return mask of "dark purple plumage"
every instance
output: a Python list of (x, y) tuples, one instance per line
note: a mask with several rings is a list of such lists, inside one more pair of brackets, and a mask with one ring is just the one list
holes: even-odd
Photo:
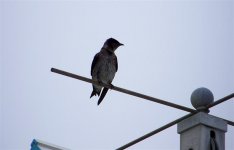
[[(114, 52), (119, 46), (123, 45), (116, 40), (112, 38), (108, 38), (110, 39), (107, 39), (100, 51), (100, 52), (95, 55), (91, 66), (91, 73), (92, 79), (101, 83), (110, 84), (111, 86), (112, 81), (114, 78), (116, 71), (117, 73), (118, 67), (118, 63), (117, 58)], [(93, 83), (93, 90), (90, 97), (98, 95), (100, 97), (98, 101), (98, 105), (101, 103), (105, 96), (108, 91), (108, 88), (103, 88), (102, 86), (94, 85)], [(100, 95), (101, 92), (101, 97)]]

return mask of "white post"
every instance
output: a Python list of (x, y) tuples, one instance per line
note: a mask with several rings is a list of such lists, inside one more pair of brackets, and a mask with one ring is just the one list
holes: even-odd
[(204, 110), (205, 106), (213, 102), (213, 95), (208, 89), (204, 88), (199, 88), (192, 93), (191, 100), (193, 106), (198, 110), (200, 110), (200, 112), (184, 120), (177, 124), (177, 131), (180, 135), (180, 150), (225, 150), (225, 132), (227, 132), (227, 122), (222, 119), (208, 114), (209, 110)]
[(227, 130), (227, 122), (222, 119), (208, 114), (203, 112), (199, 112), (193, 116), (184, 120), (179, 123), (178, 124), (177, 128), (180, 135), (180, 150), (225, 150), (225, 133)]

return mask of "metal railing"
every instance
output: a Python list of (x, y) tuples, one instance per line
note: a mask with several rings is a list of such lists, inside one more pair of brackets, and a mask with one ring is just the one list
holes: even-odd
[[(78, 75), (61, 70), (55, 68), (51, 68), (51, 72), (57, 73), (65, 76), (73, 78), (90, 83), (102, 86), (116, 91), (131, 95), (137, 97), (154, 102), (164, 105), (181, 110), (188, 112), (190, 112), (190, 113), (169, 123), (153, 131), (128, 143), (116, 149), (118, 150), (122, 150), (127, 148), (149, 137), (153, 136), (153, 135), (162, 131), (176, 124), (185, 119), (190, 117), (200, 111), (183, 106), (173, 103), (163, 100), (149, 96), (136, 92), (122, 88), (116, 86), (112, 86), (94, 81), (91, 79)], [(212, 103), (205, 108), (205, 110), (206, 110), (228, 100), (229, 100), (234, 97), (234, 93), (231, 94), (220, 99)], [(229, 120), (223, 119), (224, 120), (228, 123), (227, 124), (234, 126), (234, 122)]]

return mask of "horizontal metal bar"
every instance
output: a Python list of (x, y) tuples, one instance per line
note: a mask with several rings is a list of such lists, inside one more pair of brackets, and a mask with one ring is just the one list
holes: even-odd
[(195, 113), (191, 113), (186, 115), (171, 122), (153, 131), (148, 133), (149, 134), (145, 134), (145, 135), (130, 142), (116, 149), (117, 150), (123, 150), (143, 140), (145, 140), (145, 139), (150, 137), (157, 133), (158, 133), (174, 125), (187, 118), (188, 118), (197, 113), (198, 112), (193, 112)]
[[(233, 96), (234, 98), (234, 93), (231, 94), (226, 96), (220, 99), (215, 101), (207, 106), (206, 108), (208, 109), (215, 106), (228, 100), (232, 100)], [(228, 123), (228, 125), (234, 126), (234, 122), (229, 120), (223, 119), (224, 120)]]
[(67, 76), (73, 78), (83, 81), (98, 85), (100, 85), (107, 88), (120, 92), (134, 96), (151, 101), (158, 103), (175, 108), (189, 112), (195, 112), (196, 110), (183, 106), (169, 102), (149, 96), (139, 93), (129, 90), (115, 86), (112, 87), (112, 86), (106, 84), (100, 83), (99, 83), (88, 78), (71, 73), (61, 70), (55, 68), (51, 68), (51, 70), (52, 72)]
[(228, 100), (229, 100), (234, 97), (234, 93), (231, 94), (220, 99), (208, 105), (207, 108), (208, 109), (217, 105)]
[[(173, 121), (151, 132), (129, 143), (117, 149), (118, 150), (126, 149), (127, 148), (149, 137), (166, 129), (187, 118), (199, 112), (193, 109), (176, 104), (159, 99), (149, 96), (139, 93), (125, 89), (115, 86), (112, 87), (112, 86), (94, 81), (88, 78), (74, 74), (61, 70), (55, 68), (51, 68), (51, 70), (52, 72), (67, 76), (73, 78), (83, 81), (98, 85), (114, 90), (127, 94), (141, 98), (158, 103), (175, 108), (189, 112), (191, 112), (191, 113)], [(211, 104), (206, 107), (208, 109), (221, 103), (230, 99), (234, 97), (234, 93), (231, 94), (218, 100)], [(224, 119), (230, 125), (234, 126), (234, 122)]]
[(223, 120), (227, 122), (228, 125), (234, 126), (234, 122), (229, 120), (223, 119)]
[[(199, 112), (197, 109), (197, 112), (193, 112), (185, 116), (178, 119), (167, 124), (166, 125), (159, 128), (139, 138), (134, 140), (123, 146), (117, 149), (118, 150), (122, 150), (127, 148), (147, 138), (168, 128), (185, 119), (193, 115), (198, 112)], [(207, 110), (212, 107), (217, 105), (230, 99), (234, 97), (234, 93), (232, 94), (231, 94), (222, 98), (207, 106), (205, 110)], [(234, 126), (234, 122), (229, 120), (224, 119), (222, 120), (226, 121), (228, 125)]]
[[(182, 121), (183, 120), (188, 118), (194, 115), (200, 111), (196, 111), (198, 112), (194, 112), (186, 115), (171, 122), (151, 132), (130, 142), (116, 149), (117, 150), (123, 150), (133, 145), (146, 139), (147, 138), (148, 138), (168, 128)], [(234, 122), (233, 122), (229, 120), (223, 119), (225, 121), (230, 125), (234, 126)]]

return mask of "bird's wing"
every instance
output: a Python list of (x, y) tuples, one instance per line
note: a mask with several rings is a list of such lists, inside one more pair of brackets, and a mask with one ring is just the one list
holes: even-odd
[(117, 73), (118, 67), (118, 61), (116, 55), (114, 59), (114, 60), (116, 71)]
[(93, 70), (95, 66), (100, 58), (100, 53), (97, 53), (94, 57), (91, 67), (91, 77), (93, 74)]

